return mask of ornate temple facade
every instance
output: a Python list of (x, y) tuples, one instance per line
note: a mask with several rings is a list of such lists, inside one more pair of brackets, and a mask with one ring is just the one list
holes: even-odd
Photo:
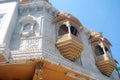
[(1, 36), (0, 41), (0, 80), (120, 80), (118, 74), (116, 70), (116, 64), (110, 50), (111, 44), (108, 39), (103, 36), (101, 32), (96, 32), (88, 29), (84, 27), (80, 21), (75, 17), (69, 13), (64, 12), (60, 12), (54, 7), (52, 5), (48, 0), (16, 0), (10, 1), (4, 1), (0, 3), (0, 32)]

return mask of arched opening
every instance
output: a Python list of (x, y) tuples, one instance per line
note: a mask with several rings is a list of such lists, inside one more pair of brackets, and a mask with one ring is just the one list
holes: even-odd
[(23, 31), (27, 31), (31, 29), (31, 25), (32, 24), (28, 23), (24, 25), (23, 30)]
[(37, 31), (35, 30), (39, 30), (39, 25), (36, 23), (35, 22), (33, 29), (33, 30)]
[(75, 35), (73, 36), (78, 36), (78, 32), (76, 28), (72, 26), (70, 28), (71, 34)]
[(95, 55), (98, 56), (99, 56), (104, 54), (103, 48), (102, 50), (101, 46), (97, 45), (95, 48)]
[(59, 32), (59, 36), (63, 35), (68, 33), (68, 27), (66, 25), (62, 25), (61, 27), (60, 25)]

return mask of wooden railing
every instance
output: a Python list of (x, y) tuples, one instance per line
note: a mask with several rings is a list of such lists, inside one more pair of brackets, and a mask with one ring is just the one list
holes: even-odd
[(69, 37), (68, 34), (65, 34), (60, 36), (59, 35), (58, 40), (63, 40), (68, 38)]
[(58, 37), (58, 41), (60, 41), (60, 42), (68, 39), (72, 39), (77, 41), (81, 43), (83, 42), (79, 41), (81, 40), (77, 38), (79, 37), (77, 37), (72, 34), (67, 33), (69, 34), (65, 34), (63, 35)]
[(110, 60), (114, 61), (114, 59), (108, 55), (102, 54), (104, 55), (97, 56), (96, 58), (96, 62), (107, 61), (105, 60)]

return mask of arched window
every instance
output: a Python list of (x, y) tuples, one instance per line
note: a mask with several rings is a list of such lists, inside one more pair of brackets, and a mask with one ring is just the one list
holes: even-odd
[(32, 24), (28, 23), (24, 25), (23, 30), (23, 31), (27, 31), (31, 29), (31, 25)]
[(95, 48), (95, 52), (96, 56), (99, 56), (104, 54), (103, 50), (98, 44)]
[(34, 30), (36, 31), (39, 30), (39, 25), (36, 23), (35, 22), (33, 29)]
[(76, 28), (72, 26), (70, 28), (71, 34), (75, 35), (73, 36), (78, 36), (78, 32)]
[(60, 25), (59, 32), (59, 36), (62, 35), (69, 33), (68, 32), (68, 27), (66, 25), (62, 25), (61, 27)]

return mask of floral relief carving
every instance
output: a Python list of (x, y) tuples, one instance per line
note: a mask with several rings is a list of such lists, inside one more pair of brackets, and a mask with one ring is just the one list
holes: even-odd
[(21, 49), (24, 50), (35, 50), (39, 48), (39, 39), (29, 39), (25, 40), (22, 40), (21, 43)]

